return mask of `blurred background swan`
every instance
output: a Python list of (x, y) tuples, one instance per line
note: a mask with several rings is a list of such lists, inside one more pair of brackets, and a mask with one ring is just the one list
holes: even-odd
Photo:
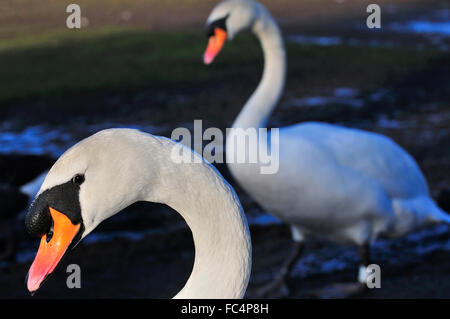
[[(373, 263), (370, 257), (370, 246), (381, 234), (390, 238), (399, 237), (418, 229), (442, 223), (450, 224), (450, 216), (436, 205), (430, 196), (426, 180), (413, 158), (391, 140), (381, 135), (319, 122), (306, 122), (281, 128), (276, 136), (268, 135), (267, 140), (252, 140), (245, 134), (227, 136), (227, 164), (233, 176), (250, 195), (266, 210), (272, 213), (291, 226), (294, 250), (275, 277), (274, 281), (259, 289), (257, 297), (266, 297), (280, 290), (301, 255), (306, 237), (310, 235), (316, 235), (338, 243), (349, 243), (359, 246), (361, 262), (357, 286), (339, 286), (343, 293), (347, 294), (367, 287), (368, 266)], [(261, 43), (265, 61), (262, 80), (233, 123), (233, 129), (259, 129), (265, 126), (283, 91), (286, 73), (286, 56), (284, 42), (277, 24), (264, 6), (254, 0), (226, 0), (215, 6), (207, 21), (207, 32), (209, 43), (204, 55), (204, 64), (210, 64), (221, 50), (227, 39), (232, 40), (240, 31), (250, 29)], [(237, 162), (235, 156), (251, 159), (250, 153), (271, 147), (279, 150), (279, 170), (272, 174), (263, 174), (261, 168), (267, 164), (260, 162), (244, 164)]]
[[(205, 49), (204, 24), (216, 2), (204, 0), (184, 0), (165, 2), (154, 0), (79, 0), (82, 17), (82, 29), (72, 30), (66, 28), (66, 3), (54, 0), (25, 0), (0, 2), (0, 160), (0, 170), (5, 177), (4, 184), (17, 194), (23, 186), (51, 167), (54, 162), (68, 147), (100, 130), (115, 127), (136, 128), (155, 135), (169, 136), (175, 127), (185, 127), (192, 131), (194, 119), (203, 119), (203, 127), (229, 128), (261, 79), (264, 61), (260, 44), (251, 33), (243, 33), (227, 44), (226, 50), (207, 68), (200, 57)], [(366, 29), (367, 6), (371, 1), (360, 0), (330, 1), (262, 0), (262, 4), (269, 10), (283, 31), (288, 62), (286, 86), (277, 107), (268, 119), (267, 127), (284, 127), (307, 121), (327, 122), (386, 135), (413, 156), (428, 182), (431, 197), (446, 211), (450, 186), (450, 141), (448, 49), (450, 38), (448, 34), (449, 4), (445, 0), (407, 2), (399, 0), (379, 1), (382, 12), (382, 30)], [(153, 297), (169, 298), (182, 288), (191, 273), (194, 260), (193, 238), (185, 222), (168, 205), (137, 203), (103, 223), (64, 260), (61, 268), (34, 298)], [(372, 261), (382, 266), (382, 288), (363, 293), (361, 297), (382, 298), (450, 297), (450, 233), (447, 225), (439, 225), (412, 233), (398, 240), (381, 239), (371, 247)], [(233, 179), (225, 164), (214, 164), (235, 189), (248, 217), (254, 251), (252, 274), (249, 285), (251, 291), (271, 282), (291, 253), (292, 241), (289, 227), (260, 207)], [(289, 298), (310, 297), (310, 292), (334, 282), (354, 282), (360, 258), (354, 246), (338, 245), (319, 239), (311, 239), (291, 272)], [(21, 195), (19, 201), (8, 195), (2, 202), (2, 211), (15, 239), (15, 254), (0, 263), (0, 297), (28, 297), (23, 281), (37, 249), (37, 243), (24, 232), (22, 212), (3, 212), (5, 207), (26, 207), (29, 198)], [(78, 263), (82, 270), (82, 289), (67, 289), (65, 267), (72, 263)], [(16, 171), (28, 176), (22, 181), (13, 185), (10, 178)], [(37, 173), (29, 169), (42, 158), (49, 158)], [(0, 251), (8, 247), (0, 233)]]

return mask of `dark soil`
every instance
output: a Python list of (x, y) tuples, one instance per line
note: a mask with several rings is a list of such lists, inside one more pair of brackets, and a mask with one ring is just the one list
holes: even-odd
[[(369, 66), (351, 74), (335, 74), (332, 59), (324, 59), (324, 67), (330, 68), (330, 76), (317, 78), (307, 64), (289, 70), (286, 93), (270, 120), (270, 126), (282, 126), (309, 120), (329, 122), (365, 129), (387, 135), (413, 155), (428, 180), (432, 196), (449, 212), (450, 203), (450, 78), (448, 53), (442, 53), (426, 65), (385, 79), (374, 85), (364, 86), (365, 81), (377, 67)], [(69, 254), (54, 274), (33, 298), (170, 298), (183, 287), (192, 269), (194, 253), (191, 233), (177, 214), (164, 205), (138, 203), (107, 221)], [(9, 123), (11, 130), (19, 131), (31, 125), (65, 125), (68, 129), (94, 123), (113, 122), (162, 126), (161, 135), (169, 136), (173, 128), (193, 124), (193, 119), (204, 119), (203, 127), (228, 128), (257, 84), (261, 65), (255, 65), (236, 71), (236, 76), (201, 84), (154, 86), (123, 90), (101, 90), (84, 94), (65, 94), (44, 99), (12, 101), (0, 108), (0, 117)], [(373, 248), (373, 261), (382, 267), (382, 287), (362, 293), (361, 298), (450, 298), (450, 230), (440, 228), (425, 235), (383, 242)], [(24, 281), (38, 242), (25, 233), (21, 212), (30, 200), (19, 192), (19, 187), (50, 167), (55, 159), (48, 156), (0, 154), (0, 199), (1, 207), (0, 226), (5, 225), (14, 231), (18, 249), (12, 261), (0, 261), (0, 298), (29, 298)], [(353, 282), (357, 277), (358, 257), (355, 247), (340, 246), (313, 239), (308, 244), (299, 268), (309, 265), (311, 269), (306, 276), (298, 270), (289, 281), (290, 298), (307, 298), (311, 291), (338, 282)], [(249, 290), (269, 281), (288, 255), (291, 247), (290, 231), (286, 225), (251, 225), (253, 249), (253, 269)], [(286, 7), (270, 7), (289, 32), (295, 33), (306, 28), (312, 35), (331, 29), (322, 0), (316, 4), (284, 1)], [(361, 82), (359, 97), (363, 102), (362, 109), (336, 103), (315, 107), (297, 108), (290, 105), (291, 99), (313, 95), (326, 95), (339, 86), (356, 86)], [(232, 179), (225, 165), (218, 165), (219, 170), (235, 188), (248, 215), (260, 214), (261, 210)], [(82, 272), (82, 289), (68, 289), (66, 285), (66, 266), (72, 263), (80, 265)], [(350, 1), (351, 14), (347, 16), (337, 4), (331, 8), (341, 19), (360, 19), (360, 3)], [(202, 4), (200, 13), (185, 16), (189, 26), (198, 28), (211, 4)], [(121, 231), (145, 234), (134, 240), (121, 237), (89, 242), (97, 234), (116, 236)], [(331, 261), (346, 265), (329, 272), (322, 271), (321, 267)], [(305, 13), (306, 19), (301, 23), (296, 20), (296, 13), (305, 6), (311, 6)], [(155, 29), (168, 22), (155, 10)], [(137, 25), (147, 26), (147, 21), (137, 14)], [(0, 231), (0, 250), (5, 246), (4, 237)], [(183, 21), (172, 21), (171, 28), (175, 28)], [(318, 18), (323, 28), (313, 27)], [(309, 57), (295, 56), (291, 60)], [(349, 31), (336, 29), (341, 34)], [(371, 98), (376, 94), (381, 96), (376, 99)], [(49, 28), (57, 22), (49, 22)]]

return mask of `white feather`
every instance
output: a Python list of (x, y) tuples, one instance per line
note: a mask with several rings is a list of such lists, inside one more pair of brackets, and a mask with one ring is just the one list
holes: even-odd
[(243, 298), (249, 279), (251, 264), (251, 245), (247, 222), (238, 198), (234, 191), (213, 166), (202, 160), (197, 163), (176, 163), (170, 159), (173, 148), (180, 145), (166, 138), (154, 136), (130, 129), (108, 129), (100, 132), (80, 142), (64, 153), (53, 166), (46, 177), (39, 193), (70, 180), (75, 174), (85, 174), (85, 180), (81, 187), (79, 196), (84, 230), (83, 237), (89, 234), (101, 222), (137, 201), (148, 201), (166, 204), (180, 213), (192, 231), (195, 248), (195, 263), (191, 274), (184, 288), (174, 298)]

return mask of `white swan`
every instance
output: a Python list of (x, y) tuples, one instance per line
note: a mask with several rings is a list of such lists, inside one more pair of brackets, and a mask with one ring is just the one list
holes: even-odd
[(30, 292), (36, 291), (56, 266), (68, 249), (88, 234), (101, 222), (137, 201), (149, 201), (167, 204), (180, 213), (192, 231), (195, 248), (195, 260), (192, 272), (185, 286), (174, 298), (242, 298), (246, 290), (250, 274), (251, 262), (251, 246), (247, 222), (238, 198), (232, 188), (220, 175), (214, 167), (205, 162), (188, 164), (172, 161), (172, 151), (178, 143), (163, 137), (158, 137), (129, 129), (111, 129), (102, 131), (78, 143), (63, 154), (49, 171), (26, 217), (26, 228), (30, 234), (41, 238), (40, 247), (28, 274), (27, 285)]
[[(236, 135), (227, 135), (227, 164), (233, 176), (246, 191), (265, 209), (291, 225), (295, 247), (294, 252), (280, 271), (274, 282), (266, 288), (265, 292), (280, 286), (285, 275), (289, 273), (299, 256), (306, 236), (311, 233), (339, 242), (353, 243), (361, 247), (362, 264), (360, 268), (359, 281), (365, 284), (366, 276), (365, 268), (369, 263), (369, 245), (381, 234), (393, 237), (400, 236), (418, 227), (440, 222), (450, 222), (450, 217), (436, 205), (430, 197), (426, 181), (415, 161), (410, 155), (388, 138), (378, 134), (321, 123), (310, 122), (282, 128), (279, 132), (279, 139), (271, 143), (279, 143), (280, 159), (278, 173), (273, 175), (260, 174), (260, 164), (239, 164), (228, 154), (246, 153), (255, 148), (250, 143), (229, 143)], [(264, 70), (261, 82), (234, 122), (233, 128), (262, 128), (276, 105), (284, 88), (286, 69), (286, 58), (283, 39), (278, 26), (267, 10), (260, 4), (251, 0), (231, 0), (221, 2), (214, 8), (207, 21), (208, 47), (204, 55), (204, 63), (210, 64), (220, 51), (227, 39), (231, 39), (242, 30), (250, 29), (261, 42), (265, 60)], [(233, 145), (240, 147), (232, 150)]]

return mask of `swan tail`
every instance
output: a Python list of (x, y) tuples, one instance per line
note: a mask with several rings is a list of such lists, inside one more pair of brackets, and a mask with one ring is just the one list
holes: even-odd
[(402, 235), (419, 228), (430, 225), (445, 223), (450, 225), (450, 215), (443, 210), (428, 196), (420, 196), (420, 197), (405, 199), (395, 199), (393, 202), (393, 206), (396, 217), (395, 228), (395, 234)]
[(422, 198), (422, 205), (419, 205), (419, 209), (423, 211), (423, 213), (427, 215), (432, 222), (437, 223), (443, 223), (450, 224), (450, 215), (439, 207), (431, 198), (427, 197), (426, 198)]
[(445, 223), (450, 225), (450, 215), (435, 204), (434, 205), (433, 217), (434, 217), (436, 222), (441, 223)]

